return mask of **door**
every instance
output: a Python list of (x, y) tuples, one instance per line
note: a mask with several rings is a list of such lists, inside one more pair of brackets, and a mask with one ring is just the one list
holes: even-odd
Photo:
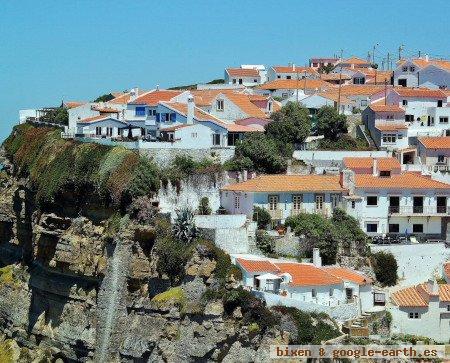
[(340, 202), (341, 198), (340, 194), (331, 194), (331, 202), (333, 210), (339, 207)]
[(348, 301), (352, 301), (353, 297), (353, 289), (351, 288), (347, 288), (345, 289), (346, 295), (347, 302)]
[(399, 213), (399, 202), (400, 198), (397, 196), (390, 196), (389, 199), (389, 212), (392, 213)]
[(423, 197), (421, 196), (417, 196), (413, 198), (413, 213), (423, 213)]
[(404, 87), (408, 86), (407, 85), (407, 80), (405, 79), (398, 79), (398, 85)]

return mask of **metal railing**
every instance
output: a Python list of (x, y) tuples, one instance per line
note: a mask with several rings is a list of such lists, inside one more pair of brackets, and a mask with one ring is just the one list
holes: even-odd
[(444, 214), (442, 215), (450, 214), (450, 207), (444, 206), (389, 206), (389, 214), (410, 215), (418, 214), (431, 215), (439, 215)]

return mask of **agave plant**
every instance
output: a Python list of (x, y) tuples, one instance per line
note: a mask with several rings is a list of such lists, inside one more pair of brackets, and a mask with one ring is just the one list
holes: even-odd
[(198, 230), (194, 222), (194, 214), (190, 208), (184, 208), (177, 212), (177, 216), (174, 223), (173, 228), (173, 232), (175, 237), (180, 241), (190, 244), (198, 235)]

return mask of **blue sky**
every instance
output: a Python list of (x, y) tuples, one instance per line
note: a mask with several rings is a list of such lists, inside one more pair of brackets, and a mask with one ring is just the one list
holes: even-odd
[(59, 104), (61, 100), (90, 100), (103, 93), (127, 89), (136, 86), (149, 89), (160, 83), (161, 87), (207, 81), (223, 77), (224, 66), (254, 63), (270, 65), (292, 62), (301, 65), (305, 64), (310, 56), (329, 56), (343, 48), (344, 57), (354, 55), (365, 57), (374, 44), (379, 43), (375, 59), (380, 62), (387, 52), (395, 53), (400, 44), (405, 44), (405, 55), (412, 55), (420, 51), (442, 57), (450, 57), (449, 26), (450, 0), (420, 2), (402, 1), (341, 1), (323, 0), (305, 1), (291, 0), (277, 1), (217, 0), (126, 1), (2, 0), (0, 18), (0, 141), (6, 136), (17, 119), (17, 109)]

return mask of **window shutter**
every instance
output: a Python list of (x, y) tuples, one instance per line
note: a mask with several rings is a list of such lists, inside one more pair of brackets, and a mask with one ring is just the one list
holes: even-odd
[(170, 121), (175, 122), (176, 120), (176, 113), (171, 113), (170, 116)]
[(156, 121), (159, 122), (160, 122), (160, 113), (156, 113)]

